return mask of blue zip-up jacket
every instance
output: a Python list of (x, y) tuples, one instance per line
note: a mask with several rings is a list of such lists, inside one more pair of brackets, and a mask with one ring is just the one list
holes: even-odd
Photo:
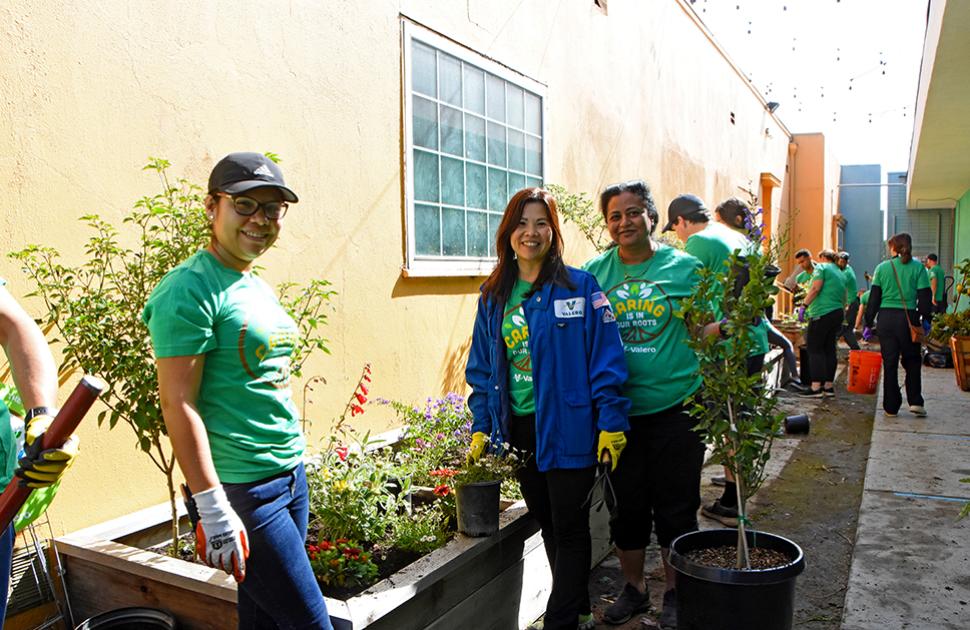
[[(567, 266), (575, 290), (548, 283), (522, 304), (527, 320), (536, 411), (536, 457), (538, 470), (582, 468), (595, 465), (598, 431), (627, 431), (630, 401), (622, 395), (622, 387), (628, 377), (622, 343), (610, 305), (593, 276), (584, 271)], [(508, 444), (510, 408), (506, 346), (501, 331), (505, 304), (496, 304), (481, 296), (479, 302), (465, 379), (473, 390), (468, 401), (474, 418), (471, 432), (482, 432), (490, 436), (491, 444)]]

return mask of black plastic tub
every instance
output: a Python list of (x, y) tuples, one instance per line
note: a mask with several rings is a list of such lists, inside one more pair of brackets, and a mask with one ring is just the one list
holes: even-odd
[(499, 528), (500, 491), (501, 481), (488, 481), (468, 484), (458, 487), (456, 494), (456, 501), (458, 529), (463, 534), (476, 537), (493, 535)]
[(141, 607), (128, 607), (114, 610), (99, 614), (84, 621), (77, 626), (75, 630), (175, 630), (178, 626), (174, 616), (163, 610)]
[(796, 578), (804, 569), (804, 557), (800, 547), (788, 539), (764, 532), (746, 531), (749, 548), (765, 548), (779, 551), (789, 558), (791, 562), (779, 567), (761, 570), (724, 569), (696, 564), (685, 557), (687, 553), (694, 550), (737, 545), (738, 534), (736, 529), (716, 529), (687, 533), (675, 539), (671, 545), (669, 560), (677, 572), (678, 630), (736, 630), (744, 628), (763, 630), (788, 630), (792, 629)]

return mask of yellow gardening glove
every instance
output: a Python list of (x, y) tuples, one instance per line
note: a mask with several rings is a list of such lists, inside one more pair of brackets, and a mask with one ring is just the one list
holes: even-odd
[(486, 446), (489, 441), (488, 436), (482, 432), (475, 432), (472, 436), (471, 444), (466, 459), (466, 463), (471, 464), (477, 462), (482, 455)]
[(15, 471), (15, 475), (21, 478), (21, 484), (31, 488), (39, 488), (49, 486), (58, 481), (65, 471), (73, 462), (78, 452), (79, 444), (79, 438), (73, 434), (61, 447), (41, 450), (42, 440), (43, 435), (54, 420), (50, 415), (38, 415), (31, 419), (26, 429), (25, 436), (25, 455), (19, 460), (19, 468)]
[(618, 432), (600, 431), (599, 436), (597, 452), (601, 463), (610, 463), (612, 473), (616, 468), (621, 454), (627, 443), (627, 440), (624, 432)]

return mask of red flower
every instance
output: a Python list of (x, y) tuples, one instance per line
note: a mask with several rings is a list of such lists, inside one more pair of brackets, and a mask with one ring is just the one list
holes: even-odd
[(349, 542), (349, 539), (343, 538), (339, 538), (334, 541), (338, 544), (345, 544)]
[(434, 488), (433, 492), (436, 496), (443, 497), (449, 495), (451, 491), (450, 487), (446, 484), (440, 484)]
[(367, 399), (363, 394), (359, 393), (355, 393), (355, 397), (357, 400), (361, 405), (366, 403)]
[(364, 413), (364, 409), (359, 405), (355, 404), (351, 406), (351, 413), (352, 417)]
[(358, 386), (364, 395), (370, 394), (369, 393), (368, 388), (362, 383)]
[(322, 540), (320, 544), (320, 549), (327, 551), (332, 550), (333, 546), (330, 541), (326, 540)]
[(341, 461), (346, 461), (349, 451), (348, 446), (340, 446), (334, 449), (338, 456)]
[(363, 376), (363, 380), (369, 382), (371, 382), (371, 378), (366, 374)]

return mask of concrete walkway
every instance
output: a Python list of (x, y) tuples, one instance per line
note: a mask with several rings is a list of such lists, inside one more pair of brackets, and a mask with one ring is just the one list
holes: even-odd
[(887, 417), (882, 409), (881, 384), (845, 605), (842, 628), (847, 630), (912, 628), (917, 629), (970, 629), (970, 518), (957, 522), (957, 515), (970, 496), (970, 485), (958, 480), (970, 476), (970, 392), (959, 391), (952, 370), (922, 368), (922, 383), (928, 418), (915, 418), (905, 403), (897, 417)]

